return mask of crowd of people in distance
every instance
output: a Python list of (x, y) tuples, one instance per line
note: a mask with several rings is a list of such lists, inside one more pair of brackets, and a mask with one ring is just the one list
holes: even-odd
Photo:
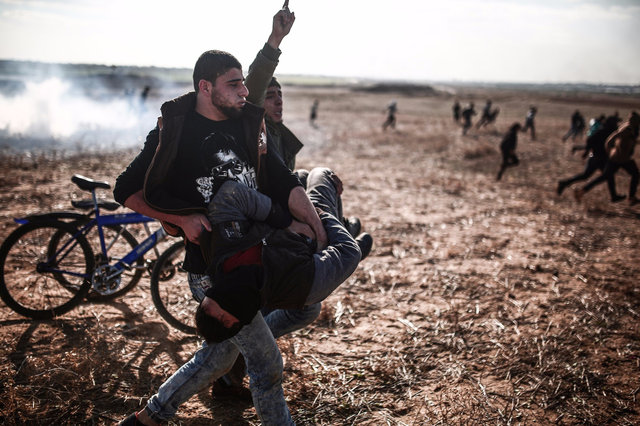
[[(584, 195), (596, 186), (606, 181), (612, 203), (627, 199), (630, 205), (635, 205), (639, 202), (636, 195), (639, 177), (639, 171), (633, 155), (639, 131), (640, 117), (634, 110), (623, 123), (617, 112), (608, 117), (603, 114), (590, 120), (587, 127), (586, 120), (578, 109), (571, 115), (569, 130), (560, 138), (563, 142), (570, 139), (574, 142), (586, 133), (585, 145), (574, 145), (570, 152), (582, 151), (586, 163), (583, 171), (573, 176), (558, 181), (556, 191), (557, 195), (562, 195), (565, 189), (576, 182), (588, 180), (599, 170), (601, 173), (581, 187), (574, 190), (574, 198), (579, 202), (583, 199)], [(504, 135), (499, 146), (502, 158), (496, 178), (500, 180), (507, 168), (519, 165), (519, 160), (516, 151), (519, 132), (530, 132), (531, 141), (536, 139), (535, 120), (537, 109), (535, 105), (531, 105), (526, 113), (523, 126), (517, 122), (513, 123)], [(452, 108), (454, 122), (461, 124), (463, 137), (472, 127), (472, 118), (476, 114), (473, 101), (463, 109), (456, 98)], [(487, 100), (476, 126), (479, 129), (495, 121), (499, 108), (492, 109), (492, 100)], [(627, 195), (617, 194), (615, 184), (615, 175), (621, 169), (625, 170), (631, 178)]]
[[(583, 148), (583, 156), (586, 160), (585, 168), (583, 172), (569, 178), (560, 180), (557, 187), (557, 192), (560, 196), (564, 189), (575, 182), (589, 179), (596, 171), (600, 170), (601, 174), (590, 180), (583, 186), (574, 190), (574, 197), (579, 203), (586, 193), (598, 185), (606, 181), (611, 201), (615, 203), (627, 199), (630, 206), (638, 204), (639, 200), (636, 195), (640, 176), (639, 170), (633, 156), (640, 128), (640, 116), (633, 110), (629, 115), (628, 119), (621, 123), (617, 113), (608, 117), (601, 116), (593, 121), (586, 140), (586, 144)], [(631, 176), (627, 195), (617, 194), (615, 182), (615, 175), (621, 169), (625, 170)]]

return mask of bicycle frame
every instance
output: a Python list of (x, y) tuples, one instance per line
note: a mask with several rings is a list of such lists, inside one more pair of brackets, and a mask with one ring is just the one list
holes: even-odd
[[(96, 215), (80, 228), (69, 241), (65, 242), (59, 250), (46, 262), (39, 265), (39, 269), (44, 272), (51, 272), (71, 275), (91, 279), (91, 275), (79, 274), (52, 268), (47, 265), (62, 253), (73, 248), (77, 237), (86, 235), (93, 227), (97, 227), (102, 254), (106, 255), (108, 250), (115, 240), (107, 247), (103, 230), (103, 226), (114, 225), (123, 225), (141, 223), (145, 225), (150, 222), (154, 222), (154, 219), (135, 212), (118, 214), (101, 215), (97, 204), (95, 210)], [(161, 227), (151, 234), (136, 247), (113, 265), (110, 265), (109, 275), (103, 278), (108, 281), (116, 278), (126, 270), (131, 269), (134, 262), (154, 247), (167, 236), (165, 229)], [(89, 216), (72, 213), (47, 214), (37, 215), (13, 220), (21, 225), (33, 221), (51, 219), (72, 219), (85, 218)]]
[[(104, 237), (103, 226), (112, 225), (122, 225), (140, 223), (146, 224), (156, 220), (135, 212), (129, 213), (104, 215), (100, 215), (98, 210), (96, 210), (96, 217), (90, 221), (79, 230), (79, 234), (84, 234), (90, 230), (93, 226), (97, 226), (102, 253), (106, 254), (108, 250)], [(161, 241), (167, 236), (165, 229), (161, 227), (153, 233), (152, 233), (136, 247), (112, 266), (114, 272), (110, 274), (105, 278), (108, 280), (113, 279), (122, 273), (126, 269), (130, 269), (132, 264), (139, 258), (157, 245)]]

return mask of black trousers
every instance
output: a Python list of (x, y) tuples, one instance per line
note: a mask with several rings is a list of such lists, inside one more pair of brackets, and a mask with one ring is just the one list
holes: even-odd
[(605, 167), (606, 163), (606, 159), (599, 159), (591, 155), (587, 160), (584, 171), (570, 178), (559, 181), (563, 186), (568, 186), (574, 183), (574, 182), (586, 180), (592, 176), (597, 170), (603, 171)]
[(615, 193), (615, 175), (620, 168), (624, 169), (631, 177), (629, 188), (629, 198), (634, 198), (637, 190), (640, 174), (638, 167), (634, 160), (631, 160), (621, 163), (610, 161), (606, 164), (602, 175), (587, 183), (583, 189), (586, 192), (590, 190), (597, 185), (607, 180), (610, 194), (612, 198)]

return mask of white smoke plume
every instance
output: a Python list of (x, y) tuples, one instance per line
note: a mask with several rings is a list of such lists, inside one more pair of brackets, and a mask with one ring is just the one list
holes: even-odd
[(161, 99), (165, 94), (161, 87), (151, 88), (152, 95), (145, 99), (140, 95), (145, 87), (107, 87), (101, 84), (98, 79), (78, 81), (57, 76), (53, 76), (39, 79), (12, 81), (14, 90), (3, 90), (0, 94), (0, 151), (21, 152), (32, 150), (45, 150), (52, 149), (68, 151), (85, 150), (112, 150), (142, 145), (146, 135), (155, 125), (159, 110)]

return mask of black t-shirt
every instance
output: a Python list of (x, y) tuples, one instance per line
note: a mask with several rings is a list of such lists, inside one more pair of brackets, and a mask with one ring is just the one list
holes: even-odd
[[(234, 119), (219, 121), (212, 121), (195, 112), (190, 112), (185, 118), (183, 130), (173, 168), (173, 179), (166, 182), (167, 192), (176, 197), (189, 201), (192, 205), (206, 208), (218, 187), (227, 179), (232, 179), (256, 189), (256, 171), (249, 161), (248, 154), (245, 149), (244, 134), (240, 120)], [(206, 266), (198, 245), (187, 242), (187, 253), (184, 268), (189, 271), (197, 273), (205, 273)]]
[(192, 205), (206, 208), (211, 199), (215, 185), (226, 179), (232, 179), (256, 189), (256, 177), (254, 168), (250, 165), (248, 154), (245, 150), (244, 135), (240, 120), (211, 121), (197, 113), (193, 112), (186, 116), (177, 154), (172, 168), (173, 180), (165, 182), (165, 189), (173, 196), (187, 201)]

